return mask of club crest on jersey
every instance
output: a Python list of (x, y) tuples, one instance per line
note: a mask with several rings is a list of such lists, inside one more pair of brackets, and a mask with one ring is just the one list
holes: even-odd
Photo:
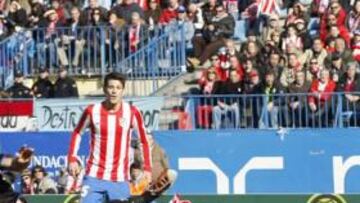
[(125, 127), (126, 125), (126, 119), (124, 118), (119, 118), (119, 124), (121, 127)]

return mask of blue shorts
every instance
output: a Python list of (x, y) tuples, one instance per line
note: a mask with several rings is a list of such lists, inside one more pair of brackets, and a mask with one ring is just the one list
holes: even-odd
[(127, 182), (115, 182), (103, 180), (99, 180), (99, 179), (87, 176), (84, 178), (81, 196), (81, 203), (102, 203), (107, 201), (105, 200), (128, 200), (130, 196), (130, 192), (129, 185)]

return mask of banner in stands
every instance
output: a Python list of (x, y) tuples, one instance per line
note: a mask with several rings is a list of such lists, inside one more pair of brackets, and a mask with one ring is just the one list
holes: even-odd
[[(64, 100), (60, 99), (46, 100), (38, 100), (36, 103), (36, 117), (38, 118), (38, 122), (40, 131), (70, 131), (74, 129), (84, 110), (89, 104), (100, 102), (104, 99), (101, 98), (94, 98), (90, 99), (68, 99)], [(131, 102), (139, 108), (143, 115), (145, 126), (150, 130), (154, 130), (158, 129), (159, 119), (160, 110), (163, 105), (164, 98), (160, 97), (149, 97), (145, 98), (136, 98), (126, 99), (126, 101)]]
[[(360, 193), (360, 187), (360, 134), (359, 129), (320, 129), (306, 130), (277, 131), (271, 130), (209, 131), (195, 131), (189, 132), (181, 131), (155, 132), (155, 139), (165, 150), (170, 160), (170, 166), (179, 173), (177, 180), (170, 190), (170, 194), (176, 193), (185, 194), (253, 194), (264, 193), (268, 194), (291, 193)], [(52, 174), (60, 168), (66, 166), (66, 156), (70, 140), (70, 133), (61, 132), (43, 133), (1, 133), (0, 142), (3, 152), (14, 153), (24, 144), (35, 148), (35, 155), (32, 164), (39, 164), (43, 166)], [(86, 133), (82, 138), (80, 153), (81, 160), (85, 161), (88, 150), (89, 137)]]
[(0, 132), (12, 132), (31, 131), (36, 131), (37, 129), (36, 119), (28, 116), (1, 116), (0, 119)]

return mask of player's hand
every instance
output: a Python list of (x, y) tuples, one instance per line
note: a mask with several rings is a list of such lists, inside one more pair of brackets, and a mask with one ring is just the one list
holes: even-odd
[(148, 181), (150, 184), (152, 181), (152, 176), (151, 172), (147, 171), (144, 171), (144, 176)]
[(25, 146), (21, 147), (18, 153), (12, 162), (11, 166), (12, 170), (20, 172), (21, 171), (27, 168), (30, 164), (31, 159), (33, 155), (33, 149)]
[(79, 164), (75, 161), (71, 162), (70, 162), (68, 166), (69, 173), (72, 175), (74, 174), (78, 174), (77, 173), (80, 169), (80, 168)]

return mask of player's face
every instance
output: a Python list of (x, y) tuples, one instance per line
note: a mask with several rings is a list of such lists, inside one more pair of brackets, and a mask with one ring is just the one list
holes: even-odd
[(119, 80), (109, 80), (107, 84), (104, 88), (104, 92), (108, 101), (112, 104), (117, 104), (121, 102), (122, 101), (123, 91), (124, 88), (122, 84)]

